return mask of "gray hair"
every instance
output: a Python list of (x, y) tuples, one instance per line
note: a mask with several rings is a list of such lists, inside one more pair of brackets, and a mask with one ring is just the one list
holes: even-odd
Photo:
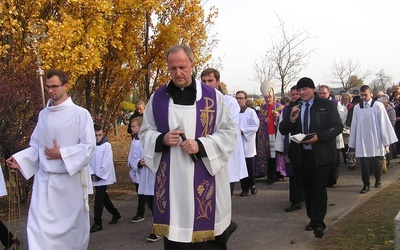
[(190, 62), (194, 63), (193, 54), (191, 50), (188, 46), (182, 45), (176, 45), (169, 48), (166, 53), (166, 59), (168, 62), (168, 58), (170, 54), (177, 52), (181, 50), (183, 50), (188, 57), (190, 61)]

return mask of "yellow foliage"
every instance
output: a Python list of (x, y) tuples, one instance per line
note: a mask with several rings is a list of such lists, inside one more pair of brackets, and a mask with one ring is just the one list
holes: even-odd
[(75, 100), (88, 108), (94, 116), (102, 115), (108, 119), (115, 117), (126, 95), (134, 90), (139, 99), (146, 100), (155, 89), (169, 80), (165, 59), (165, 52), (171, 45), (182, 44), (190, 46), (194, 54), (196, 67), (200, 67), (210, 59), (210, 52), (206, 52), (207, 42), (207, 28), (212, 24), (218, 13), (215, 8), (206, 17), (200, 0), (171, 0), (167, 1), (151, 0), (98, 0), (94, 1), (80, 0), (45, 0), (25, 1), (3, 0), (0, 4), (0, 63), (12, 63), (14, 58), (6, 57), (12, 51), (18, 51), (18, 57), (24, 58), (26, 64), (37, 59), (35, 52), (40, 51), (41, 66), (46, 71), (52, 68), (60, 68), (67, 72), (70, 78), (71, 94)]

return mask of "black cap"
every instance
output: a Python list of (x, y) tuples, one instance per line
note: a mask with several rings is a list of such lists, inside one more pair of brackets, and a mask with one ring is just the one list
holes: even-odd
[(300, 79), (297, 83), (297, 89), (304, 88), (304, 87), (308, 87), (314, 89), (315, 89), (315, 86), (313, 80), (307, 77), (304, 77)]

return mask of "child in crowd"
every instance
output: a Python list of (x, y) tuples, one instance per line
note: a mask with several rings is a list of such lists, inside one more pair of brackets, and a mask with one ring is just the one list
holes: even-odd
[[(138, 136), (142, 123), (142, 117), (136, 117), (131, 120), (130, 125), (132, 131), (133, 139), (131, 144), (130, 153), (128, 159), (128, 163), (131, 168), (130, 175), (131, 179), (135, 184), (137, 193), (139, 197), (138, 207), (136, 216), (132, 218), (131, 222), (136, 222), (143, 221), (144, 217), (145, 203), (153, 213), (154, 184), (155, 180), (155, 175), (145, 164), (143, 156), (143, 149), (140, 143)], [(162, 237), (154, 234), (150, 234), (147, 238), (148, 241), (153, 242), (158, 241)]]
[(122, 217), (118, 211), (114, 206), (107, 193), (107, 186), (116, 182), (115, 170), (114, 168), (112, 148), (111, 145), (104, 136), (102, 126), (95, 124), (94, 127), (96, 139), (96, 149), (95, 154), (91, 160), (90, 164), (91, 170), (91, 177), (93, 185), (95, 188), (94, 215), (94, 223), (90, 230), (91, 233), (96, 232), (102, 229), (102, 220), (103, 206), (113, 215), (111, 220), (109, 224), (115, 224)]

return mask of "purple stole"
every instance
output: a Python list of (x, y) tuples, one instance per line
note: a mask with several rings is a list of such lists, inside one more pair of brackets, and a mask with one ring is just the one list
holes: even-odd
[[(215, 222), (215, 216), (216, 192), (215, 177), (210, 175), (200, 157), (194, 165), (194, 181), (193, 185), (195, 206), (193, 227), (192, 242), (202, 242), (216, 239), (214, 230)], [(154, 234), (168, 237), (169, 233), (170, 217), (171, 213), (170, 208), (170, 167), (170, 150), (169, 146), (162, 154), (160, 164), (156, 174), (153, 219), (154, 217), (153, 230)], [(217, 109), (216, 98), (216, 93), (214, 89), (201, 83), (202, 91), (202, 98), (196, 102), (196, 127), (195, 138), (203, 137), (214, 132), (215, 122)], [(165, 85), (155, 92), (153, 102), (153, 114), (158, 132), (165, 133), (171, 130), (168, 123), (169, 97), (166, 91), (166, 85)]]

